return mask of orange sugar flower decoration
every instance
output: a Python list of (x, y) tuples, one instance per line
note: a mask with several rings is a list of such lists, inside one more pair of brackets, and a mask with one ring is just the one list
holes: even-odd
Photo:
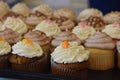
[(69, 44), (67, 40), (62, 42), (62, 47), (64, 48), (68, 48), (69, 46)]
[(32, 45), (33, 45), (33, 43), (31, 39), (25, 38), (27, 39), (23, 39), (22, 42)]
[(0, 36), (0, 41), (6, 40), (4, 38)]

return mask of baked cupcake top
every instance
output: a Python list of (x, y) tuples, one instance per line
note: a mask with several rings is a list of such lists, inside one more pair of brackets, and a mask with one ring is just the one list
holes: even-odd
[(4, 37), (4, 38), (8, 43), (13, 44), (19, 41), (21, 37), (21, 35), (15, 31), (11, 30), (13, 29), (5, 28), (0, 28), (0, 36)]
[(86, 25), (86, 23), (85, 22), (81, 22), (80, 24), (79, 22), (79, 25), (75, 27), (74, 28), (72, 32), (77, 35), (77, 36), (80, 40), (84, 40), (88, 38), (89, 36), (94, 34), (96, 31), (93, 27)]
[(100, 31), (96, 32), (94, 35), (90, 36), (87, 40), (86, 38), (85, 46), (88, 47), (94, 48), (105, 49), (114, 49), (115, 48), (115, 44), (111, 37), (110, 37), (106, 34), (103, 32), (98, 32)]
[(49, 37), (55, 37), (56, 36), (61, 32), (59, 27), (58, 26), (55, 22), (48, 19), (46, 20), (45, 20), (38, 24), (35, 28), (35, 30), (38, 30), (43, 32)]
[(104, 26), (106, 27), (101, 31), (104, 32), (111, 37), (115, 39), (120, 39), (120, 24), (115, 22), (115, 23)]
[(118, 52), (120, 53), (120, 41), (117, 41), (116, 46)]
[(54, 61), (58, 63), (66, 63), (64, 64), (68, 63), (72, 63), (81, 62), (88, 60), (89, 56), (89, 51), (86, 51), (84, 47), (83, 46), (79, 46), (77, 42), (73, 42), (63, 41), (65, 42), (61, 43), (61, 45), (56, 48), (52, 54), (51, 52), (51, 57), (53, 60)]
[(19, 14), (26, 16), (30, 13), (30, 9), (26, 4), (22, 3), (17, 3), (17, 4), (13, 6), (11, 10), (16, 13)]
[(12, 52), (13, 54), (17, 54), (17, 55), (29, 58), (38, 57), (39, 57), (43, 55), (43, 52), (40, 46), (36, 43), (32, 42), (32, 40), (28, 39), (23, 39), (23, 40), (18, 42), (13, 46), (12, 47)]
[(9, 54), (10, 50), (11, 52), (11, 47), (9, 43), (2, 37), (0, 35), (0, 55), (4, 55)]
[(103, 15), (101, 11), (97, 9), (91, 8), (87, 8), (89, 9), (86, 9), (80, 12), (78, 16), (78, 22), (85, 21), (86, 20), (91, 16), (96, 16), (102, 18), (103, 18)]
[(60, 45), (63, 41), (67, 40), (73, 42), (77, 42), (79, 46), (81, 44), (81, 40), (74, 34), (69, 31), (62, 31), (62, 32), (58, 34), (58, 36), (54, 39), (52, 41), (52, 45), (56, 47)]
[(105, 18), (103, 18), (106, 24), (111, 24), (115, 22), (116, 22), (120, 23), (120, 12), (116, 11), (108, 13), (103, 17)]
[(51, 39), (52, 38), (47, 37), (45, 33), (44, 33), (40, 31), (36, 30), (34, 31), (30, 31), (24, 35), (24, 38), (28, 38), (32, 40), (34, 42), (38, 43), (40, 45), (45, 45), (49, 43), (50, 43)]
[(27, 26), (20, 18), (8, 17), (5, 21), (3, 25), (3, 27), (9, 28), (13, 30), (14, 31), (18, 32), (19, 34), (23, 34), (27, 32), (28, 29)]
[(75, 14), (71, 9), (67, 8), (62, 8), (58, 10), (53, 13), (53, 16), (56, 18), (65, 17), (72, 20), (75, 20)]
[(9, 13), (10, 9), (8, 5), (8, 4), (3, 1), (0, 1), (0, 18)]

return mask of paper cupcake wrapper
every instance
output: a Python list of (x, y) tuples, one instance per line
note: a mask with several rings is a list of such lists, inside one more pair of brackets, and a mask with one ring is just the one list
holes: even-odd
[(4, 55), (0, 56), (0, 69), (10, 69), (11, 66), (9, 60), (10, 54), (6, 54), (8, 55)]
[(90, 51), (89, 62), (89, 69), (96, 70), (107, 70), (113, 68), (115, 66), (114, 61), (114, 59), (115, 55), (113, 50), (107, 50), (95, 49), (89, 48), (89, 50), (87, 47), (87, 51), (88, 50)]
[(86, 67), (87, 62), (81, 64), (84, 65), (85, 65), (83, 69), (83, 67), (78, 69), (78, 67), (81, 67), (81, 65), (75, 64), (70, 65), (72, 64), (69, 65), (69, 63), (66, 67), (66, 64), (61, 64), (63, 65), (53, 62), (55, 61), (51, 60), (51, 68), (52, 74), (65, 76), (78, 77), (82, 78), (86, 78), (87, 76), (87, 65)]
[[(37, 60), (34, 62), (33, 62), (26, 64), (20, 64), (12, 63), (12, 69), (15, 70), (21, 71), (34, 72), (45, 72), (46, 68), (47, 68), (47, 64), (46, 59), (47, 61), (47, 55), (44, 55), (43, 57), (38, 60)], [(32, 59), (32, 58), (31, 57), (31, 59)]]
[(120, 53), (118, 53), (117, 56), (117, 65), (119, 69), (120, 67)]

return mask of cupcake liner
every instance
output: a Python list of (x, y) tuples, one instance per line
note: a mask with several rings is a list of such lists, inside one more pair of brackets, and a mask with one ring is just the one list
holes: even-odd
[(120, 53), (118, 53), (117, 56), (117, 65), (119, 69), (120, 67)]
[(114, 50), (108, 50), (96, 49), (88, 48), (86, 49), (90, 51), (89, 62), (89, 69), (96, 70), (106, 70), (111, 69), (115, 66), (114, 61), (115, 53), (114, 55)]
[(52, 59), (51, 61), (51, 66), (52, 74), (60, 75), (65, 76), (78, 77), (82, 78), (86, 78), (87, 76), (87, 69), (88, 65), (87, 67), (87, 61), (80, 63), (75, 63), (65, 64), (59, 63), (61, 64), (55, 63)]
[[(24, 64), (12, 63), (12, 69), (15, 70), (23, 71), (32, 72), (44, 72), (46, 70), (47, 66), (46, 67), (47, 63), (46, 61), (47, 59), (47, 55), (44, 54), (41, 58), (36, 60), (36, 61), (30, 63)], [(31, 57), (31, 59), (32, 59), (32, 58)]]
[(11, 67), (9, 60), (10, 54), (6, 54), (8, 55), (4, 55), (0, 56), (0, 69), (10, 69)]

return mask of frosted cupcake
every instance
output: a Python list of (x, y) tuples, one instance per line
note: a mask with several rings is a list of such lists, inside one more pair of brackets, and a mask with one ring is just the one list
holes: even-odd
[(29, 39), (23, 39), (23, 40), (18, 42), (13, 46), (12, 47), (12, 54), (9, 60), (10, 60), (10, 61), (12, 65), (12, 69), (21, 71), (36, 72), (41, 72), (45, 71), (47, 62), (46, 63), (47, 57), (47, 55), (43, 53), (43, 52), (41, 48), (38, 44), (33, 42)]
[(57, 24), (55, 22), (48, 19), (47, 19), (43, 21), (36, 26), (34, 30), (38, 30), (45, 33), (48, 37), (56, 37), (61, 31)]
[(103, 15), (101, 11), (97, 9), (91, 8), (87, 8), (89, 9), (86, 9), (80, 12), (77, 19), (79, 23), (80, 22), (87, 20), (90, 16), (103, 18)]
[(53, 20), (57, 23), (61, 30), (67, 30), (65, 29), (72, 30), (75, 25), (75, 14), (71, 9), (67, 8), (63, 8), (61, 9), (60, 9), (54, 12), (53, 17), (54, 19)]
[(93, 27), (86, 25), (86, 23), (82, 22), (80, 23), (79, 24), (79, 25), (75, 27), (74, 28), (72, 32), (72, 33), (76, 34), (76, 35), (82, 42), (83, 44), (84, 42), (89, 36), (93, 35), (96, 31)]
[(114, 54), (115, 44), (111, 37), (110, 37), (106, 34), (102, 32), (96, 32), (95, 34), (87, 38), (89, 39), (86, 39), (85, 46), (88, 51), (90, 51), (89, 64), (89, 69), (96, 70), (107, 70), (112, 68), (116, 65), (114, 65), (114, 60), (115, 52)]
[(27, 26), (20, 18), (8, 17), (5, 21), (3, 25), (3, 27), (9, 28), (12, 29), (12, 30), (17, 32), (22, 35), (27, 32), (28, 28)]
[(11, 51), (11, 47), (7, 41), (2, 37), (0, 35), (0, 69), (7, 69), (11, 67), (9, 61), (9, 59)]
[(52, 74), (54, 74), (66, 76), (80, 77), (84, 77), (83, 76), (85, 77), (85, 69), (86, 70), (88, 66), (87, 61), (89, 57), (89, 51), (85, 50), (86, 49), (82, 46), (79, 46), (77, 42), (71, 42), (63, 41), (65, 42), (61, 43), (62, 44), (58, 46), (51, 55), (51, 66)]
[(116, 45), (117, 51), (117, 67), (120, 68), (120, 41), (117, 41)]
[(42, 21), (46, 19), (51, 17), (52, 15), (52, 10), (49, 6), (44, 4), (45, 5), (40, 5), (34, 8), (33, 9), (29, 15), (27, 17), (26, 22), (29, 26), (29, 28), (30, 30), (34, 28), (36, 28), (34, 27)]
[(53, 52), (55, 48), (61, 44), (62, 42), (67, 40), (73, 42), (77, 42), (79, 46), (81, 44), (81, 40), (74, 34), (69, 31), (65, 30), (67, 31), (63, 31), (60, 33), (58, 35), (55, 39), (52, 40), (51, 45), (51, 49), (50, 47), (51, 51), (52, 52)]
[(113, 24), (115, 22), (120, 23), (120, 12), (116, 11), (108, 13), (103, 17), (105, 18), (103, 18), (106, 24)]

